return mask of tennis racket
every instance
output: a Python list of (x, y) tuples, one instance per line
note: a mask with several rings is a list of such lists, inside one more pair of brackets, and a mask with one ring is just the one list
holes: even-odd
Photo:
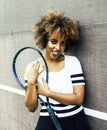
[[(27, 85), (26, 87), (25, 82), (27, 79), (24, 78), (25, 70), (25, 68), (31, 64), (32, 63), (36, 63), (38, 60), (40, 63), (40, 70), (42, 67), (45, 72), (45, 79), (48, 84), (48, 67), (45, 59), (41, 52), (36, 48), (32, 47), (23, 47), (25, 48), (21, 48), (15, 55), (13, 59), (12, 67), (14, 76), (17, 82), (22, 89), (26, 90), (27, 89)], [(49, 103), (49, 99), (47, 96), (46, 99), (47, 102), (45, 102), (39, 97), (41, 96), (37, 95), (40, 101), (45, 105), (47, 109), (51, 119), (53, 122), (56, 129), (57, 130), (62, 130), (61, 126), (60, 125), (54, 112)]]

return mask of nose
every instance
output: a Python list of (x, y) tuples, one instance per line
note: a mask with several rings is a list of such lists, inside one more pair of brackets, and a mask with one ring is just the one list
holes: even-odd
[(55, 46), (55, 47), (57, 50), (61, 50), (61, 46), (58, 42)]

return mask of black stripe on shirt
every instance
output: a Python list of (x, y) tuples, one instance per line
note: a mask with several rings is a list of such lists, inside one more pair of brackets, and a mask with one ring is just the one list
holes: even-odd
[(81, 106), (76, 106), (70, 109), (60, 110), (55, 110), (55, 112), (59, 114), (61, 113), (65, 114), (63, 113), (68, 113), (76, 110)]
[(82, 72), (81, 74), (76, 74), (69, 76), (72, 78), (79, 77), (83, 77), (83, 76)]
[[(49, 102), (50, 106), (57, 107), (65, 107), (69, 105), (61, 104), (56, 104), (50, 103)], [(43, 106), (45, 105), (42, 103), (40, 104)], [(46, 104), (48, 103), (44, 103)]]
[[(79, 107), (80, 109), (80, 106), (76, 106), (74, 107), (69, 109), (63, 110), (54, 110), (57, 114), (64, 113), (62, 114), (74, 111), (78, 109)], [(41, 109), (41, 112), (45, 112), (43, 113), (47, 112), (47, 109)]]
[(77, 83), (85, 83), (85, 80), (76, 80), (71, 82), (74, 84)]

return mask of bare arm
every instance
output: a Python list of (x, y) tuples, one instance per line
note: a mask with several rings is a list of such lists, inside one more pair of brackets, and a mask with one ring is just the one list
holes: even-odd
[(62, 103), (67, 105), (71, 104), (76, 105), (81, 105), (83, 103), (84, 97), (84, 86), (82, 85), (78, 85), (80, 86), (74, 86), (74, 92), (70, 94), (54, 93), (56, 92), (51, 91), (49, 95), (49, 97), (54, 99)]
[(33, 112), (37, 109), (38, 105), (38, 102), (36, 90), (36, 84), (37, 78), (40, 72), (39, 71), (40, 63), (38, 62), (35, 64), (33, 63), (28, 66), (25, 71), (25, 75), (26, 75), (28, 81), (27, 86), (27, 90), (25, 94), (25, 104), (29, 111)]
[(67, 105), (72, 104), (77, 105), (81, 105), (83, 103), (84, 97), (84, 85), (77, 85), (73, 86), (73, 93), (66, 94), (60, 93), (55, 92), (50, 90), (48, 85), (44, 80), (42, 85), (39, 81), (39, 88), (37, 92), (38, 93), (45, 96), (49, 97), (59, 102)]
[(37, 109), (38, 105), (38, 101), (36, 92), (36, 88), (34, 83), (28, 83), (28, 87), (26, 92), (25, 95), (25, 104), (29, 111), (33, 112)]

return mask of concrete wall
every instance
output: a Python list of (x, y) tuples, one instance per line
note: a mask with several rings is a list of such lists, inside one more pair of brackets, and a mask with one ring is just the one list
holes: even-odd
[[(65, 11), (66, 15), (70, 16), (74, 18), (79, 21), (81, 34), (80, 37), (80, 42), (74, 52), (75, 56), (76, 54), (82, 63), (86, 81), (86, 99), (84, 103), (84, 106), (91, 109), (107, 114), (107, 101), (106, 103), (107, 95), (107, 86), (106, 88), (107, 80), (106, 81), (107, 73), (107, 56), (106, 58), (107, 52), (107, 12), (106, 14), (107, 6), (107, 0), (56, 0), (52, 1), (48, 0), (41, 0), (43, 1), (37, 0), (17, 0), (19, 1), (13, 0), (0, 0), (0, 59), (0, 84), (1, 84), (15, 88), (19, 88), (13, 76), (11, 66), (13, 57), (16, 51), (20, 48), (24, 46), (29, 45), (35, 46), (33, 38), (32, 28), (35, 23), (41, 14), (45, 12), (50, 9), (60, 10)], [(38, 117), (39, 109), (34, 113), (29, 113), (24, 105), (24, 96), (23, 96), (0, 89), (0, 130), (27, 130), (35, 128)], [(87, 116), (92, 130), (107, 130), (107, 118), (103, 120), (103, 119), (96, 118), (92, 116)]]

